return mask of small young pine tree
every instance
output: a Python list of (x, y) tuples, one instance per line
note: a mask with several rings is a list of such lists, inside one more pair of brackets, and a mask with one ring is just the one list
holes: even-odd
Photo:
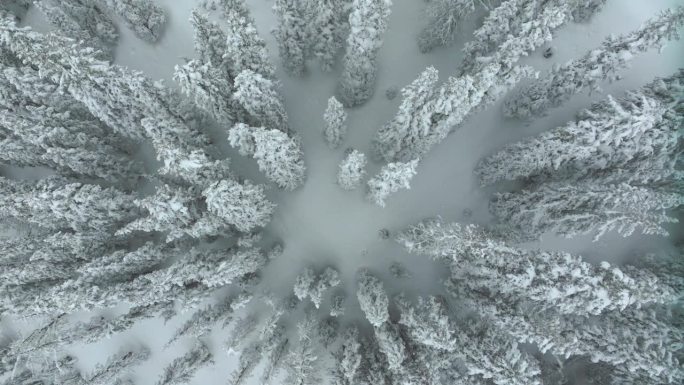
[(333, 95), (328, 101), (327, 107), (323, 117), (325, 122), (323, 133), (324, 138), (329, 147), (333, 149), (337, 148), (346, 134), (347, 128), (346, 124), (347, 114), (342, 105)]
[(355, 189), (360, 185), (362, 180), (366, 173), (366, 169), (367, 163), (365, 154), (362, 153), (356, 150), (351, 150), (340, 164), (338, 169), (337, 180), (338, 185), (345, 190), (351, 190)]

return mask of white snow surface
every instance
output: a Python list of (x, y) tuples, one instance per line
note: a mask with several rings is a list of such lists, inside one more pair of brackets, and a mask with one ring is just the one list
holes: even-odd
[[(357, 268), (367, 267), (384, 280), (390, 295), (404, 290), (421, 295), (440, 291), (440, 278), (447, 274), (447, 269), (422, 257), (407, 254), (397, 243), (380, 238), (378, 231), (385, 228), (394, 233), (422, 219), (438, 215), (452, 221), (484, 223), (490, 220), (486, 205), (494, 188), (480, 188), (473, 171), (478, 160), (506, 144), (560, 125), (573, 118), (577, 111), (610, 94), (619, 95), (625, 90), (640, 87), (657, 76), (667, 76), (681, 66), (684, 55), (684, 41), (671, 42), (661, 54), (650, 52), (635, 59), (622, 81), (605, 85), (603, 94), (579, 95), (549, 115), (530, 124), (503, 119), (500, 103), (473, 117), (422, 160), (409, 189), (390, 196), (384, 209), (365, 200), (363, 187), (348, 193), (335, 184), (337, 168), (346, 148), (353, 147), (370, 156), (370, 141), (377, 129), (396, 113), (401, 97), (388, 101), (384, 91), (391, 86), (405, 87), (429, 64), (439, 70), (441, 80), (455, 73), (460, 59), (460, 47), (469, 39), (477, 20), (469, 21), (453, 46), (420, 54), (415, 38), (426, 20), (423, 14), (426, 2), (414, 0), (395, 0), (379, 58), (378, 78), (374, 97), (362, 107), (349, 109), (348, 134), (337, 150), (329, 150), (322, 137), (323, 116), (328, 98), (335, 93), (341, 67), (339, 61), (332, 73), (321, 73), (318, 63), (310, 62), (305, 78), (292, 78), (285, 74), (279, 61), (276, 42), (270, 32), (276, 25), (271, 9), (274, 0), (247, 0), (261, 36), (266, 39), (272, 60), (277, 66), (291, 127), (302, 136), (307, 172), (306, 184), (293, 192), (284, 192), (273, 187), (267, 194), (278, 206), (272, 221), (265, 230), (266, 239), (283, 241), (284, 254), (269, 264), (264, 273), (263, 286), (282, 296), (291, 292), (296, 276), (309, 264), (320, 268), (331, 264), (339, 270), (348, 300), (344, 319), (362, 319), (355, 297)], [(164, 79), (167, 85), (175, 87), (172, 76), (174, 66), (194, 57), (192, 28), (188, 19), (198, 0), (156, 0), (168, 12), (168, 25), (161, 40), (154, 46), (139, 40), (120, 22), (120, 43), (116, 51), (116, 63), (142, 71), (154, 79)], [(604, 9), (587, 24), (568, 24), (560, 30), (552, 43), (556, 54), (550, 59), (542, 59), (541, 48), (523, 61), (542, 71), (551, 66), (581, 55), (588, 49), (599, 45), (605, 36), (631, 31), (661, 10), (680, 2), (676, 0), (629, 1), (610, 0)], [(143, 343), (152, 350), (151, 358), (137, 368), (133, 375), (137, 384), (154, 384), (165, 366), (193, 346), (193, 338), (184, 338), (164, 351), (163, 346), (175, 330), (190, 316), (189, 312), (176, 317), (166, 324), (161, 320), (146, 320), (112, 339), (85, 346), (77, 345), (69, 350), (78, 357), (80, 369), (88, 370), (118, 351), (122, 345)], [(578, 252), (592, 261), (606, 260), (616, 264), (640, 250), (650, 251), (668, 247), (668, 239), (652, 236), (634, 236), (624, 239), (612, 233), (592, 243), (590, 237), (567, 240), (549, 236), (540, 243), (529, 246)], [(238, 355), (228, 355), (222, 347), (228, 331), (214, 331), (206, 340), (217, 364), (201, 368), (188, 385), (223, 385), (237, 362)], [(211, 135), (231, 158), (234, 171), (257, 182), (266, 183), (253, 160), (241, 156), (229, 148), (224, 127), (210, 127)], [(388, 268), (393, 261), (400, 261), (412, 274), (412, 279), (392, 279)], [(37, 10), (31, 10), (26, 23), (41, 31), (48, 30)], [(11, 325), (20, 330), (35, 324), (35, 320), (13, 320)], [(376, 175), (381, 164), (369, 162), (367, 178)], [(74, 319), (89, 319), (90, 314), (75, 314)], [(463, 209), (472, 210), (472, 217), (465, 218)], [(324, 302), (320, 309), (327, 311), (329, 303)], [(112, 309), (109, 314), (126, 309)]]

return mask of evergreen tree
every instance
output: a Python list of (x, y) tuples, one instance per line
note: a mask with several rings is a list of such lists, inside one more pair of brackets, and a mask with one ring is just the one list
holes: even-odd
[(607, 232), (614, 231), (624, 237), (630, 236), (639, 229), (641, 234), (652, 234), (666, 236), (670, 234), (664, 226), (668, 223), (678, 223), (677, 218), (668, 214), (668, 210), (675, 209), (684, 205), (684, 195), (681, 190), (643, 187), (626, 184), (605, 184), (600, 180), (592, 179), (578, 183), (551, 183), (542, 185), (535, 190), (525, 190), (515, 193), (498, 193), (490, 205), (490, 210), (500, 221), (534, 237), (550, 232), (570, 238), (580, 235), (593, 234), (596, 241)]
[(355, 189), (360, 185), (362, 180), (366, 173), (366, 169), (367, 163), (365, 154), (355, 150), (350, 151), (339, 165), (337, 177), (337, 184), (345, 190), (351, 190)]
[(286, 358), (284, 369), (286, 370), (286, 377), (285, 381), (287, 384), (300, 385), (311, 385), (318, 384), (322, 381), (317, 366), (318, 357), (315, 350), (312, 338), (312, 334), (315, 322), (309, 314), (305, 319), (297, 324), (298, 336), (298, 343), (289, 353)]
[(361, 345), (359, 342), (359, 333), (357, 328), (353, 326), (344, 331), (341, 337), (342, 341), (338, 349), (333, 355), (335, 357), (337, 365), (334, 368), (333, 372), (334, 380), (336, 385), (349, 385), (354, 384), (360, 369), (362, 358)]
[(232, 100), (231, 85), (219, 68), (206, 64), (202, 64), (196, 60), (192, 60), (184, 65), (175, 67), (174, 80), (179, 84), (181, 91), (194, 101), (197, 106), (204, 110), (218, 122), (221, 124), (229, 125), (234, 121), (235, 113), (233, 110)]
[(148, 359), (150, 354), (149, 349), (145, 348), (141, 349), (121, 352), (109, 358), (106, 363), (97, 365), (92, 373), (86, 376), (88, 384), (99, 385), (104, 385), (111, 384), (124, 372), (128, 370), (132, 366), (134, 366)]
[(226, 51), (223, 59), (230, 60), (231, 72), (236, 77), (243, 71), (248, 70), (254, 73), (258, 74), (267, 79), (273, 79), (275, 75), (275, 71), (273, 65), (271, 64), (264, 40), (259, 36), (253, 21), (249, 13), (242, 0), (229, 0), (224, 2), (224, 17), (228, 27)]
[(398, 240), (409, 252), (428, 255), (436, 259), (445, 259), (451, 263), (452, 278), (471, 290), (478, 292), (485, 290), (493, 294), (512, 295), (534, 301), (541, 308), (556, 308), (561, 314), (592, 315), (608, 310), (621, 310), (631, 305), (640, 306), (652, 303), (665, 303), (673, 297), (672, 289), (660, 283), (652, 273), (631, 270), (633, 277), (605, 262), (596, 267), (569, 253), (526, 250), (510, 246), (490, 233), (474, 225), (447, 224), (440, 221), (426, 221), (410, 228), (399, 235)]
[(384, 323), (389, 320), (389, 313), (388, 311), (389, 301), (382, 282), (376, 277), (366, 270), (360, 270), (358, 278), (357, 298), (361, 308), (369, 322), (375, 327), (379, 327)]
[(239, 73), (235, 80), (233, 98), (238, 105), (246, 111), (247, 115), (247, 121), (254, 126), (262, 126), (287, 132), (289, 131), (288, 118), (281, 97), (276, 90), (276, 83), (256, 72), (250, 70), (246, 70)]
[(325, 126), (323, 132), (325, 140), (329, 147), (333, 149), (338, 147), (346, 134), (347, 128), (346, 124), (347, 114), (342, 105), (333, 95), (328, 101), (327, 107), (324, 116)]
[(367, 196), (370, 201), (384, 208), (386, 198), (391, 194), (403, 189), (410, 189), (410, 181), (416, 173), (416, 168), (418, 164), (418, 158), (406, 163), (399, 162), (386, 164), (379, 173), (368, 181), (368, 192)]
[(210, 21), (207, 16), (202, 14), (197, 10), (193, 10), (190, 19), (194, 32), (194, 47), (200, 62), (233, 77), (237, 75), (230, 72), (233, 69), (229, 67), (230, 62), (229, 58), (223, 58), (227, 50), (227, 35), (218, 24)]
[(190, 319), (183, 324), (174, 334), (171, 339), (167, 342), (166, 347), (175, 342), (181, 337), (189, 335), (195, 337), (200, 337), (210, 332), (212, 327), (217, 323), (222, 322), (224, 326), (231, 322), (235, 311), (245, 305), (245, 303), (251, 300), (252, 296), (246, 293), (238, 295), (232, 295), (222, 300), (215, 304), (211, 304), (195, 312)]
[(374, 328), (375, 338), (378, 344), (379, 350), (384, 354), (387, 361), (388, 368), (391, 372), (400, 373), (406, 359), (408, 355), (407, 350), (402, 340), (397, 326), (389, 322), (385, 322), (381, 325)]
[(478, 5), (486, 5), (487, 1), (483, 2), (475, 0), (436, 0), (430, 2), (427, 7), (426, 12), (428, 23), (422, 30), (418, 37), (418, 45), (421, 52), (426, 53), (437, 47), (450, 45), (456, 37), (461, 22), (472, 15), (475, 11)]
[(67, 112), (59, 112), (52, 108), (43, 106), (39, 107), (26, 106), (22, 111), (11, 111), (0, 107), (0, 132), (3, 138), (1, 144), (6, 150), (0, 156), (11, 164), (19, 166), (43, 166), (53, 168), (65, 176), (85, 176), (99, 178), (114, 182), (127, 181), (142, 175), (142, 165), (130, 160), (130, 155), (110, 144), (119, 141), (110, 135), (98, 137), (91, 134), (97, 132), (98, 126), (92, 127), (89, 121), (79, 119), (78, 115)]
[(310, 49), (314, 57), (318, 59), (324, 72), (328, 72), (332, 70), (338, 51), (343, 47), (347, 28), (350, 0), (319, 0), (321, 1), (308, 0), (307, 24), (309, 28), (308, 37), (310, 41)]
[(40, 0), (33, 3), (44, 14), (46, 19), (68, 37), (81, 41), (94, 48), (102, 51), (104, 58), (111, 60), (113, 55), (113, 50), (118, 38), (116, 26), (113, 21), (98, 5), (96, 1), (90, 0)]
[(332, 268), (326, 268), (322, 274), (318, 275), (310, 268), (306, 268), (303, 273), (298, 276), (294, 288), (294, 293), (297, 298), (303, 301), (308, 297), (313, 303), (317, 310), (318, 309), (323, 299), (323, 295), (327, 290), (340, 284), (339, 272)]
[(128, 26), (138, 37), (147, 42), (153, 43), (159, 40), (166, 24), (166, 15), (163, 9), (153, 1), (149, 0), (96, 0), (102, 3), (113, 11), (123, 19)]
[(242, 232), (248, 232), (255, 228), (264, 226), (269, 222), (274, 209), (275, 205), (266, 200), (263, 187), (246, 182), (242, 185), (232, 180), (223, 180), (203, 191), (203, 194), (206, 198), (206, 203), (208, 212), (225, 222), (230, 224)]
[[(604, 1), (567, 0), (505, 0), (488, 14), (482, 25), (473, 32), (474, 39), (466, 44), (463, 50), (464, 56), (464, 61), (461, 68), (462, 74), (470, 72), (480, 65), (478, 63), (484, 58), (491, 57), (494, 52), (504, 46), (507, 40), (520, 37), (531, 32), (539, 35), (542, 39), (526, 47), (524, 51), (528, 52), (539, 47), (544, 43), (552, 40), (552, 33), (557, 29), (573, 18), (573, 13), (583, 20), (587, 19), (602, 8)], [(534, 31), (538, 26), (543, 26), (541, 30)]]
[(437, 297), (432, 297), (427, 300), (420, 299), (418, 306), (414, 307), (403, 298), (399, 298), (398, 303), (401, 313), (400, 323), (406, 326), (411, 339), (417, 343), (436, 349), (450, 352), (451, 357), (455, 356), (463, 360), (466, 367), (469, 380), (478, 383), (477, 378), (488, 379), (496, 385), (521, 384), (541, 384), (539, 380), (539, 369), (537, 363), (527, 354), (522, 353), (514, 342), (499, 329), (487, 326), (479, 320), (472, 321), (462, 320), (457, 328), (449, 315), (449, 311), (443, 298)]
[(300, 0), (276, 0), (273, 9), (278, 21), (274, 34), (278, 43), (279, 51), (281, 59), (287, 72), (295, 76), (299, 76), (303, 75), (305, 68), (305, 60), (308, 53), (308, 49), (307, 44), (309, 40), (305, 15), (304, 2)]
[(243, 124), (237, 124), (229, 131), (229, 140), (232, 146), (237, 148), (241, 154), (251, 156), (256, 159), (260, 170), (265, 174), (268, 179), (276, 183), (279, 187), (289, 191), (293, 190), (303, 183), (306, 169), (304, 165), (301, 144), (298, 137), (292, 138), (283, 132), (275, 129), (268, 129), (261, 127), (248, 127)]
[(383, 35), (387, 27), (387, 22), (390, 12), (391, 0), (353, 0), (353, 9), (349, 17), (351, 32), (347, 40), (346, 50), (343, 69), (339, 85), (342, 102), (348, 106), (360, 105), (370, 98), (373, 93), (376, 77), (376, 67), (377, 55), (383, 41)]
[(609, 97), (579, 114), (577, 120), (527, 140), (506, 146), (501, 151), (482, 160), (476, 170), (483, 184), (490, 184), (498, 181), (532, 177), (536, 180), (575, 180), (596, 175), (606, 182), (624, 181), (631, 183), (648, 184), (679, 177), (678, 165), (682, 150), (680, 143), (683, 135), (680, 128), (683, 118), (679, 112), (684, 102), (681, 91), (684, 78), (684, 70), (670, 77), (656, 80), (639, 90), (630, 92), (618, 99)]
[(173, 360), (164, 370), (164, 372), (160, 377), (156, 384), (159, 385), (186, 384), (191, 380), (197, 370), (206, 365), (213, 364), (213, 360), (212, 355), (205, 343), (199, 342), (184, 355)]
[(506, 331), (519, 341), (537, 345), (542, 352), (548, 352), (560, 357), (587, 356), (594, 362), (601, 362), (628, 368), (632, 376), (651, 379), (642, 383), (677, 383), (676, 378), (681, 378), (681, 372), (675, 352), (682, 337), (682, 331), (672, 324), (673, 319), (671, 314), (648, 307), (640, 309), (629, 307), (621, 311), (606, 312), (601, 318), (593, 319), (571, 315), (560, 315), (552, 311), (541, 311), (523, 304), (508, 303), (503, 298), (487, 297), (470, 291), (465, 295), (452, 287), (452, 291), (468, 302), (471, 307), (487, 317), (501, 329)]
[(112, 187), (104, 188), (96, 185), (77, 183), (72, 183), (65, 179), (57, 177), (52, 177), (33, 183), (26, 181), (15, 181), (0, 177), (1, 201), (0, 217), (7, 218), (14, 218), (52, 230), (68, 229), (76, 231), (93, 231), (107, 234), (136, 217), (138, 212), (132, 204), (132, 197)]
[(663, 12), (657, 17), (646, 22), (640, 29), (617, 37), (611, 36), (598, 48), (590, 51), (582, 57), (553, 68), (550, 72), (518, 92), (507, 100), (504, 109), (505, 115), (525, 118), (543, 115), (547, 110), (558, 106), (587, 87), (592, 91), (600, 90), (599, 82), (603, 80), (615, 81), (619, 79), (619, 72), (627, 68), (631, 60), (638, 54), (653, 48), (662, 49), (667, 41), (679, 38), (676, 30), (684, 24), (684, 6), (674, 9), (670, 9)]
[(421, 127), (415, 124), (414, 120), (420, 117), (419, 112), (434, 95), (434, 89), (438, 80), (438, 71), (433, 67), (428, 67), (408, 86), (401, 90), (403, 100), (398, 112), (391, 121), (382, 126), (374, 138), (373, 145), (375, 152), (386, 161), (405, 160), (427, 151), (428, 149), (422, 150), (420, 134), (414, 127)]

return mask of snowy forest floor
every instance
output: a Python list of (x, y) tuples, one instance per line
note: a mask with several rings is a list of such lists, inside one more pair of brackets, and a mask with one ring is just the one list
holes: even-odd
[[(353, 297), (357, 269), (367, 267), (384, 279), (390, 295), (406, 289), (416, 296), (440, 291), (440, 278), (447, 273), (447, 269), (422, 257), (410, 255), (396, 243), (379, 237), (379, 230), (386, 229), (393, 233), (425, 218), (439, 215), (450, 221), (487, 223), (491, 220), (487, 207), (493, 188), (480, 188), (473, 171), (478, 160), (506, 144), (557, 126), (573, 119), (576, 112), (608, 94), (617, 95), (645, 84), (657, 76), (667, 76), (681, 66), (684, 55), (684, 41), (671, 42), (662, 53), (652, 52), (638, 57), (622, 81), (604, 85), (604, 94), (579, 95), (546, 117), (529, 123), (504, 119), (499, 103), (474, 116), (423, 159), (410, 190), (394, 194), (383, 209), (364, 200), (363, 189), (347, 193), (334, 184), (337, 168), (346, 148), (352, 147), (370, 154), (370, 142), (377, 129), (394, 115), (401, 100), (400, 96), (391, 101), (385, 97), (385, 90), (392, 86), (400, 88), (408, 84), (428, 65), (438, 69), (442, 80), (455, 72), (461, 56), (460, 47), (468, 40), (478, 20), (465, 25), (454, 45), (423, 54), (418, 51), (416, 37), (426, 19), (422, 13), (427, 3), (417, 0), (395, 0), (380, 56), (377, 84), (374, 97), (363, 106), (349, 110), (349, 132), (340, 149), (330, 150), (322, 139), (323, 114), (328, 98), (334, 95), (340, 71), (339, 65), (330, 73), (320, 72), (317, 63), (309, 63), (307, 74), (302, 78), (289, 77), (281, 69), (276, 43), (270, 31), (275, 25), (271, 0), (246, 0), (262, 37), (266, 39), (272, 60), (277, 66), (291, 126), (302, 136), (307, 168), (307, 182), (293, 193), (270, 188), (269, 198), (278, 205), (274, 218), (265, 230), (266, 241), (281, 241), (285, 252), (265, 269), (262, 286), (283, 296), (291, 291), (296, 277), (305, 266), (334, 266), (339, 270), (348, 296)], [(172, 76), (174, 66), (194, 56), (192, 28), (188, 20), (191, 10), (198, 5), (196, 0), (158, 0), (166, 9), (169, 19), (165, 33), (160, 42), (152, 46), (134, 37), (128, 29), (120, 28), (121, 37), (114, 62), (142, 71), (154, 80), (163, 79), (168, 86), (175, 87)], [(540, 49), (522, 61), (541, 71), (580, 55), (607, 36), (632, 30), (659, 11), (679, 2), (675, 0), (635, 1), (612, 0), (587, 24), (567, 24), (556, 35), (551, 45), (556, 51), (551, 59), (543, 59)], [(114, 340), (102, 341), (96, 345), (72, 347), (81, 367), (87, 370), (117, 350), (122, 343), (141, 341), (152, 349), (152, 357), (135, 371), (139, 384), (153, 384), (164, 366), (191, 344), (182, 342), (167, 350), (161, 348), (176, 328), (190, 313), (175, 318), (163, 327), (158, 320), (143, 321)], [(596, 243), (588, 236), (569, 240), (548, 236), (541, 243), (529, 246), (576, 252), (591, 261), (619, 262), (640, 251), (651, 251), (669, 247), (672, 240), (654, 236), (634, 236), (627, 238), (609, 234)], [(209, 340), (217, 364), (201, 369), (189, 384), (202, 385), (223, 384), (236, 363), (236, 356), (227, 356), (220, 348), (226, 332), (216, 333)], [(232, 160), (233, 169), (240, 175), (258, 182), (267, 183), (253, 162), (230, 149), (225, 139), (225, 127), (207, 127), (217, 144)], [(411, 279), (389, 279), (389, 265), (395, 261), (401, 262), (413, 274)], [(25, 23), (42, 32), (47, 28), (37, 11), (32, 10)], [(351, 319), (363, 318), (354, 300), (350, 301), (345, 316)], [(371, 162), (367, 174), (374, 175), (380, 166)], [(21, 329), (24, 321), (15, 320), (14, 326)], [(464, 210), (471, 210), (472, 216), (464, 215)]]

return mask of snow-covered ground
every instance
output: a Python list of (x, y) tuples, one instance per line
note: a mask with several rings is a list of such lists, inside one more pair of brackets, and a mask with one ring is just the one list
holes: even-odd
[[(410, 82), (427, 66), (435, 66), (442, 80), (454, 73), (460, 60), (460, 48), (469, 38), (476, 20), (465, 26), (455, 45), (425, 54), (419, 53), (415, 37), (423, 26), (425, 2), (416, 0), (395, 0), (379, 61), (378, 80), (374, 97), (363, 106), (349, 110), (348, 135), (338, 150), (330, 150), (322, 139), (323, 114), (328, 98), (334, 94), (340, 71), (339, 64), (332, 73), (322, 73), (316, 63), (310, 63), (308, 73), (302, 78), (291, 78), (283, 72), (278, 59), (276, 44), (270, 31), (275, 25), (271, 0), (246, 0), (277, 66), (291, 125), (302, 137), (308, 171), (306, 185), (292, 192), (270, 189), (269, 196), (278, 206), (274, 218), (265, 230), (267, 240), (280, 240), (285, 246), (284, 254), (269, 264), (264, 273), (263, 286), (277, 293), (290, 292), (296, 276), (306, 266), (336, 266), (341, 273), (347, 293), (353, 295), (357, 268), (368, 267), (384, 279), (390, 293), (408, 290), (416, 294), (434, 293), (447, 269), (420, 257), (407, 254), (400, 246), (379, 236), (379, 229), (397, 231), (424, 218), (440, 215), (448, 220), (482, 223), (491, 220), (486, 206), (493, 188), (480, 188), (472, 172), (478, 160), (506, 144), (562, 124), (572, 119), (577, 111), (610, 94), (618, 95), (625, 90), (639, 87), (655, 77), (670, 75), (683, 63), (684, 41), (670, 43), (662, 53), (652, 52), (639, 56), (620, 82), (605, 85), (603, 94), (579, 95), (546, 117), (527, 123), (503, 119), (500, 103), (477, 114), (424, 158), (410, 190), (400, 192), (390, 197), (384, 209), (365, 201), (362, 189), (347, 193), (334, 184), (337, 167), (349, 146), (369, 154), (371, 139), (378, 128), (395, 114), (402, 97), (389, 101), (384, 91), (391, 86), (402, 87)], [(675, 0), (633, 1), (609, 0), (607, 6), (587, 24), (569, 24), (558, 32), (552, 44), (556, 54), (550, 59), (543, 59), (540, 49), (522, 61), (542, 71), (577, 56), (598, 45), (605, 36), (633, 30), (660, 10), (682, 2)], [(121, 28), (120, 44), (116, 51), (116, 63), (140, 70), (153, 79), (164, 79), (169, 86), (174, 86), (172, 75), (174, 66), (194, 56), (192, 29), (188, 19), (196, 0), (157, 0), (168, 11), (169, 21), (164, 36), (155, 46), (138, 40), (127, 28)], [(118, 350), (121, 344), (143, 343), (152, 349), (152, 357), (136, 370), (135, 377), (139, 384), (153, 384), (165, 365), (192, 345), (189, 338), (166, 350), (161, 348), (173, 332), (190, 314), (184, 314), (165, 325), (159, 320), (144, 321), (112, 340), (72, 348), (82, 368), (90, 368)], [(626, 239), (611, 233), (596, 243), (589, 237), (567, 240), (549, 236), (539, 245), (529, 246), (578, 252), (591, 260), (621, 261), (639, 250), (653, 250), (668, 247), (670, 240), (654, 236), (633, 236)], [(190, 385), (223, 384), (236, 363), (236, 355), (228, 356), (221, 348), (227, 332), (216, 332), (207, 339), (215, 355), (216, 365), (200, 369)], [(240, 156), (219, 141), (220, 148), (232, 157), (234, 169), (241, 175), (259, 182), (264, 182), (253, 161)], [(401, 261), (414, 274), (411, 280), (389, 279), (388, 267), (394, 261)], [(27, 23), (39, 30), (45, 30), (41, 17), (33, 10)], [(344, 317), (357, 318), (362, 317), (354, 300)], [(208, 127), (214, 138), (225, 139), (224, 127)], [(371, 163), (368, 171), (371, 176), (378, 171), (380, 165)], [(464, 215), (465, 209), (472, 211), (472, 218)], [(22, 321), (15, 321), (17, 327), (22, 328)]]

